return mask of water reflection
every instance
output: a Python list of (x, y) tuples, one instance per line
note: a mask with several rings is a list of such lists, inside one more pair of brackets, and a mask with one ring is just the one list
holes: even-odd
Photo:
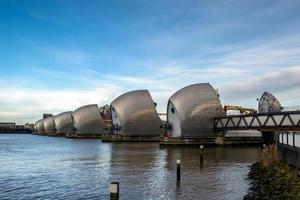
[[(248, 189), (248, 183), (244, 179), (248, 172), (248, 167), (250, 163), (256, 161), (260, 152), (260, 149), (255, 147), (241, 148), (234, 148), (230, 147), (224, 148), (219, 147), (215, 148), (206, 148), (204, 151), (204, 160), (203, 167), (200, 166), (200, 149), (184, 147), (182, 148), (168, 148), (164, 149), (166, 152), (166, 168), (173, 173), (169, 174), (168, 185), (171, 186), (175, 184), (176, 178), (176, 160), (181, 159), (181, 183), (176, 188), (175, 198), (180, 199), (184, 199), (194, 197), (201, 199), (241, 199)], [(190, 194), (198, 194), (194, 196)]]
[[(121, 199), (241, 199), (248, 188), (248, 184), (245, 179), (249, 170), (248, 166), (259, 158), (260, 147), (238, 148), (205, 148), (204, 153), (204, 161), (203, 168), (200, 167), (200, 148), (161, 148), (155, 143), (102, 143), (98, 140), (75, 140), (26, 135), (0, 135), (0, 160), (1, 164), (0, 173), (0, 199), (80, 199), (109, 199), (108, 189), (110, 182), (116, 181), (120, 182), (120, 193)], [(176, 159), (181, 159), (181, 181), (179, 185), (176, 181)]]

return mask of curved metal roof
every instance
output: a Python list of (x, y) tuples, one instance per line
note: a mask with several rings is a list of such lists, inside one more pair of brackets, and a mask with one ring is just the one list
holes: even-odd
[[(154, 103), (150, 94), (148, 90), (136, 90), (123, 94), (114, 100), (111, 104), (112, 113), (116, 112), (121, 128), (121, 134), (129, 136), (157, 136), (163, 133), (161, 128), (162, 122), (156, 110)], [(113, 116), (113, 124), (114, 122), (114, 118)]]
[(44, 129), (44, 125), (42, 120), (43, 119), (39, 120), (36, 122), (37, 132), (39, 134), (44, 134), (45, 133)]
[(277, 112), (282, 110), (282, 107), (279, 101), (274, 95), (269, 92), (265, 91), (267, 92), (264, 92), (260, 99), (258, 103), (258, 111), (259, 113), (270, 112)]
[[(178, 114), (180, 122), (181, 133), (181, 137), (194, 137), (211, 136), (215, 136), (214, 129), (213, 118), (224, 114), (220, 100), (216, 91), (209, 83), (200, 83), (187, 86), (181, 89), (171, 96), (168, 103), (167, 114), (167, 120), (169, 120), (171, 114), (175, 114), (174, 110), (176, 110)], [(169, 106), (176, 106), (171, 113), (169, 107)]]
[(61, 134), (72, 133), (74, 130), (74, 125), (72, 117), (72, 112), (70, 111), (68, 112), (64, 112), (59, 114), (54, 117), (54, 121), (56, 129), (56, 133)]
[(75, 110), (72, 114), (74, 125), (74, 126), (76, 130), (75, 132), (79, 134), (103, 134), (105, 130), (105, 128), (104, 123), (100, 114), (100, 112), (97, 105), (95, 104), (91, 104), (93, 105), (87, 105), (79, 108)]
[(43, 118), (43, 122), (42, 120), (44, 127), (45, 133), (48, 134), (53, 134), (57, 131), (55, 131), (55, 126), (54, 122), (53, 117), (48, 117), (44, 119)]

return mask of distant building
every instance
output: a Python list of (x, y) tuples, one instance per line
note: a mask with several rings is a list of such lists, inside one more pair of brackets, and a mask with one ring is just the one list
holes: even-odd
[(7, 132), (14, 132), (16, 129), (16, 123), (12, 122), (0, 122), (0, 132), (4, 133)]
[(111, 120), (111, 115), (110, 106), (107, 104), (99, 108), (101, 116), (103, 120)]
[(16, 125), (15, 131), (16, 130), (17, 131), (21, 131), (25, 130), (25, 125)]
[(34, 131), (35, 126), (34, 128), (35, 125), (33, 124), (26, 123), (24, 126), (25, 129), (29, 130)]
[(109, 133), (112, 128), (112, 119), (110, 107), (108, 104), (105, 104), (105, 105), (99, 108), (101, 116), (103, 120), (105, 127), (105, 128), (107, 131), (107, 133), (108, 131)]

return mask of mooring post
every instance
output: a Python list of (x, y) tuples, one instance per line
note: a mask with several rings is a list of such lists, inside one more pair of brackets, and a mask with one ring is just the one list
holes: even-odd
[(204, 145), (200, 145), (200, 165), (203, 166), (203, 155)]
[(110, 200), (119, 200), (119, 182), (112, 182), (110, 185)]
[(181, 161), (179, 160), (177, 160), (177, 182), (179, 182), (181, 177)]

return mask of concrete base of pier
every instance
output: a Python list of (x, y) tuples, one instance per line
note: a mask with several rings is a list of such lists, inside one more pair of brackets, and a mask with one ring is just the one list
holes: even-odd
[(259, 145), (263, 144), (263, 140), (262, 137), (225, 137), (223, 139), (224, 141), (224, 145), (252, 145), (259, 144)]
[(159, 144), (162, 145), (200, 145), (217, 146), (236, 145), (261, 145), (263, 142), (261, 137), (225, 137), (219, 136), (221, 137), (213, 137), (193, 138), (164, 138), (160, 140)]
[(101, 140), (102, 138), (102, 142), (158, 142), (162, 139), (161, 138), (160, 136), (136, 136), (132, 137), (126, 136), (108, 135), (102, 135)]
[(45, 134), (36, 134), (34, 135), (44, 136), (48, 136)]
[(73, 138), (77, 139), (75, 138), (82, 139), (100, 139), (101, 137), (101, 135), (99, 134), (79, 134), (73, 133), (69, 133), (64, 136), (67, 138)]
[(66, 134), (60, 133), (55, 133), (53, 134), (48, 134), (48, 136), (53, 137), (65, 137)]
[(198, 145), (202, 144), (206, 145), (210, 145), (212, 146), (216, 144), (215, 139), (216, 141), (216, 137), (212, 137), (194, 138), (178, 138), (172, 137), (174, 138), (164, 138), (160, 140), (159, 144), (162, 145)]

